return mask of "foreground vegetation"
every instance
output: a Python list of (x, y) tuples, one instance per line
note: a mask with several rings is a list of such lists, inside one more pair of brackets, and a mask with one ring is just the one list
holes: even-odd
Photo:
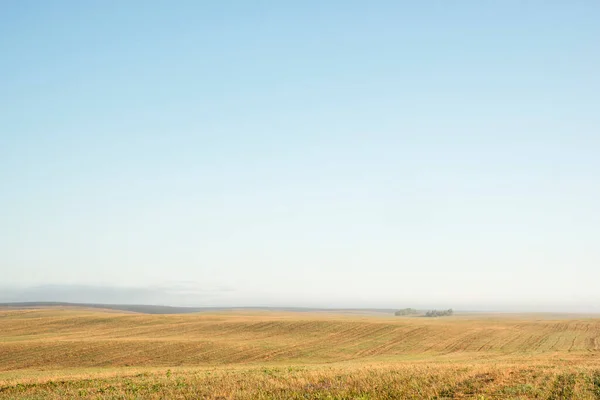
[(484, 399), (499, 398), (524, 399), (536, 398), (551, 399), (600, 399), (600, 370), (578, 367), (552, 367), (541, 365), (527, 366), (505, 365), (458, 365), (418, 364), (414, 365), (385, 365), (318, 367), (265, 367), (261, 368), (196, 370), (142, 372), (118, 377), (63, 379), (44, 382), (7, 385), (0, 389), (0, 398), (36, 398), (53, 399), (76, 398), (131, 399), (187, 398), (292, 399), (389, 399), (420, 398), (439, 399), (466, 398)]
[(377, 399), (416, 398), (442, 399), (461, 398), (486, 399), (600, 399), (600, 320), (532, 317), (455, 316), (441, 319), (351, 316), (292, 313), (234, 313), (158, 316), (79, 310), (0, 310), (0, 399), (42, 399), (87, 398), (114, 399), (178, 398), (263, 399)]

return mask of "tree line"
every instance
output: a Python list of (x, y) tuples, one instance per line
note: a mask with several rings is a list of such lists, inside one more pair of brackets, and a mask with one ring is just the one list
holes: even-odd
[(436, 310), (432, 310), (428, 311), (425, 315), (425, 317), (437, 317), (450, 316), (454, 314), (453, 309), (447, 309), (449, 310), (444, 310), (440, 311)]
[(410, 308), (404, 308), (406, 309), (402, 309), (395, 312), (395, 316), (401, 316), (418, 314), (418, 312), (416, 309)]

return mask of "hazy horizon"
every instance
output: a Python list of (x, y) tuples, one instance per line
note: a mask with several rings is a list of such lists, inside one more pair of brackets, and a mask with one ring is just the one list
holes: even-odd
[(600, 311), (600, 112), (600, 2), (403, 2), (311, 1), (294, 4), (259, 2), (108, 2), (63, 0), (51, 2), (6, 1), (0, 9), (0, 298), (47, 298), (152, 300), (173, 305), (220, 306), (410, 307), (491, 310)]
[(526, 313), (530, 312), (559, 313), (600, 313), (600, 306), (578, 299), (574, 299), (568, 302), (537, 301), (523, 302), (506, 300), (497, 302), (466, 302), (454, 299), (431, 301), (412, 301), (408, 299), (397, 301), (373, 301), (348, 298), (339, 298), (328, 301), (269, 295), (269, 293), (241, 293), (230, 288), (204, 288), (191, 282), (180, 282), (146, 287), (101, 286), (85, 285), (43, 285), (31, 287), (0, 287), (0, 303), (41, 302), (55, 302), (118, 305), (147, 305), (181, 307), (234, 308), (298, 308), (321, 309), (381, 309), (396, 310), (409, 307), (423, 310), (452, 308), (457, 311), (480, 312), (507, 312)]

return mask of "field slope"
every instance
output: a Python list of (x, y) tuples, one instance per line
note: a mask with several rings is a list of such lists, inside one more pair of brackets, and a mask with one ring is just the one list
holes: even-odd
[(317, 313), (229, 312), (178, 315), (150, 315), (86, 309), (0, 309), (0, 398), (290, 398), (487, 398), (581, 398), (600, 399), (600, 318), (575, 318), (468, 316), (433, 319), (417, 317), (367, 317)]

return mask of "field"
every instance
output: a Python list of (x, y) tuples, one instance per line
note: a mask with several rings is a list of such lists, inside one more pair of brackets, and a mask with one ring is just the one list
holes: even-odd
[(496, 398), (600, 399), (600, 319), (549, 315), (460, 315), (442, 318), (402, 317), (291, 312), (261, 312), (239, 311), (178, 315), (150, 315), (76, 308), (20, 309), (0, 309), (0, 399), (29, 399), (100, 398), (104, 399), (189, 398), (369, 399), (422, 398), (440, 399), (461, 398), (487, 399)]

